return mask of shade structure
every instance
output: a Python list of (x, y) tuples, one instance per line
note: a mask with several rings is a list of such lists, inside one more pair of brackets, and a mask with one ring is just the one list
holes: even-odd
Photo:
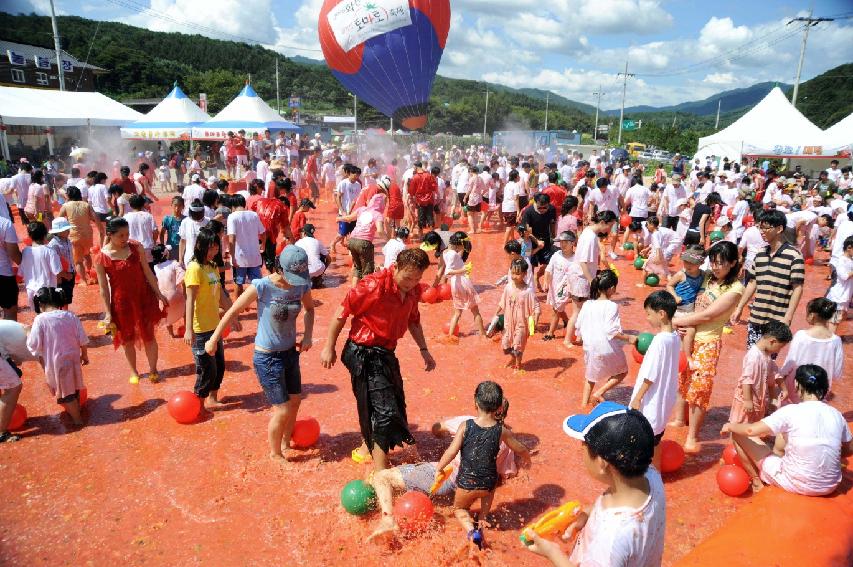
[(827, 143), (833, 145), (846, 146), (848, 151), (853, 150), (853, 112), (850, 115), (825, 130), (824, 133), (827, 139)]
[(121, 129), (122, 138), (135, 139), (170, 140), (189, 139), (192, 133), (192, 128), (205, 123), (210, 120), (210, 116), (193, 103), (176, 84), (171, 92), (153, 109), (141, 119)]
[(21, 125), (54, 127), (67, 126), (125, 126), (143, 118), (142, 114), (102, 94), (94, 92), (77, 92), (11, 87), (0, 87), (0, 122), (4, 125)]
[(837, 156), (843, 148), (829, 143), (825, 133), (812, 123), (791, 104), (779, 87), (775, 87), (769, 94), (738, 120), (726, 128), (707, 137), (700, 138), (696, 155), (726, 157), (733, 161), (739, 161), (742, 156), (780, 158), (823, 158)]
[(235, 99), (214, 117), (205, 123), (192, 129), (192, 138), (198, 140), (225, 140), (229, 131), (236, 132), (241, 129), (245, 130), (246, 134), (260, 133), (268, 129), (272, 131), (281, 130), (298, 131), (302, 129), (292, 122), (285, 120), (259, 97), (252, 87), (248, 83)]

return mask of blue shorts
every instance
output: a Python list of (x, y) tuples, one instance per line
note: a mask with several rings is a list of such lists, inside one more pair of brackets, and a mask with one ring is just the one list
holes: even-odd
[(254, 267), (241, 267), (233, 266), (233, 273), (234, 283), (238, 285), (242, 285), (246, 283), (250, 283), (254, 279), (260, 279), (262, 275), (260, 266)]
[(254, 351), (253, 360), (254, 368), (260, 384), (269, 403), (273, 405), (278, 405), (286, 403), (292, 395), (301, 395), (301, 376), (299, 362), (299, 352), (294, 347), (286, 351), (268, 352)]
[(355, 227), (356, 221), (347, 222), (343, 221), (338, 221), (338, 234), (343, 237), (351, 233)]

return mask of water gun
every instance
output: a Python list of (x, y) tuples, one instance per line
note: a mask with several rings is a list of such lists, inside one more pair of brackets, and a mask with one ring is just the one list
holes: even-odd
[(473, 265), (472, 262), (467, 262), (464, 267), (466, 276), (470, 277), (471, 274), (473, 269)]
[(525, 546), (533, 544), (525, 535), (526, 530), (530, 530), (541, 536), (547, 537), (561, 534), (574, 522), (581, 507), (580, 501), (569, 501), (555, 509), (548, 511), (532, 523), (527, 525), (522, 532), (519, 538)]
[(532, 336), (535, 334), (535, 319), (532, 315), (528, 317), (528, 327), (529, 335)]
[(433, 494), (448, 480), (454, 469), (453, 465), (447, 465), (436, 477), (435, 481), (430, 488), (429, 493), (431, 495)]
[(117, 329), (116, 325), (113, 322), (108, 325), (105, 324), (104, 321), (100, 321), (97, 325), (99, 329), (103, 330), (105, 335), (114, 333)]

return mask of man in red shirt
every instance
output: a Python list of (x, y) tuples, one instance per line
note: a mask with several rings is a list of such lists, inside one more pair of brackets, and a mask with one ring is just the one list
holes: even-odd
[[(235, 171), (235, 177), (242, 177), (242, 172), (249, 168), (248, 153), (249, 149), (245, 139), (245, 130), (241, 129), (233, 139), (233, 144), (235, 155), (236, 164)], [(241, 171), (238, 167), (243, 169)]]
[(353, 317), (348, 338), (340, 358), (350, 372), (364, 444), (352, 452), (352, 458), (358, 462), (368, 462), (372, 456), (374, 471), (387, 469), (387, 454), (393, 447), (416, 443), (408, 428), (404, 389), (399, 363), (394, 351), (398, 341), (408, 329), (419, 348), (427, 372), (435, 369), (435, 362), (428, 349), (421, 325), (418, 304), (424, 286), (420, 281), (429, 263), (428, 255), (420, 249), (407, 249), (400, 253), (394, 266), (366, 276), (350, 289), (331, 321), (327, 343), (321, 354), (321, 362), (325, 368), (331, 368), (336, 362), (336, 342), (349, 316)]
[(233, 132), (229, 131), (226, 139), (224, 143), (226, 155), (226, 173), (229, 179), (235, 179), (236, 165), (236, 159), (235, 136)]
[(257, 213), (267, 236), (262, 255), (264, 259), (265, 265), (270, 272), (274, 270), (277, 257), (276, 246), (280, 233), (284, 230), (286, 238), (290, 231), (289, 220), (289, 208), (278, 199), (262, 197), (252, 201), (252, 205), (246, 208)]
[(558, 216), (559, 217), (563, 203), (567, 195), (567, 191), (557, 184), (558, 177), (558, 173), (553, 171), (548, 174), (549, 185), (542, 190), (543, 193), (549, 196), (550, 202), (554, 207)]
[(422, 238), (423, 228), (428, 227), (431, 229), (435, 227), (434, 214), (434, 208), (438, 190), (436, 178), (430, 173), (424, 170), (422, 162), (418, 161), (413, 164), (415, 169), (414, 173), (408, 183), (408, 191), (413, 197), (417, 206), (417, 239)]
[(111, 185), (115, 184), (120, 186), (125, 194), (137, 194), (136, 184), (134, 182), (130, 177), (130, 167), (126, 166), (122, 166), (120, 169), (120, 177), (115, 178), (111, 181)]

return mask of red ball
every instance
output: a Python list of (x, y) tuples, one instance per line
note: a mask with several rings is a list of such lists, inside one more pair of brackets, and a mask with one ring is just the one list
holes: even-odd
[(670, 440), (662, 440), (660, 444), (661, 454), (661, 472), (666, 473), (673, 472), (679, 469), (683, 464), (685, 460), (685, 454), (681, 445), (674, 441)]
[(24, 406), (17, 404), (13, 411), (11, 419), (8, 426), (9, 430), (13, 431), (22, 429), (27, 419), (27, 412)]
[(416, 491), (409, 491), (399, 498), (393, 509), (393, 515), (402, 532), (409, 534), (414, 534), (424, 531), (429, 525), (434, 514), (434, 508), (430, 499), (426, 494)]
[(745, 470), (735, 465), (727, 464), (720, 467), (717, 473), (716, 478), (718, 485), (722, 492), (729, 496), (741, 496), (750, 486), (750, 479)]
[(320, 425), (316, 418), (308, 417), (303, 419), (299, 419), (295, 422), (291, 437), (291, 440), (294, 446), (300, 448), (308, 448), (317, 443), (320, 435)]
[(185, 335), (186, 329), (185, 325), (181, 324), (177, 329), (177, 333), (178, 337), (182, 337)]
[(437, 302), (439, 299), (439, 293), (436, 287), (430, 287), (423, 291), (421, 296), (422, 300), (426, 303), (432, 304)]
[(229, 325), (223, 329), (221, 336), (222, 339), (227, 339), (230, 334), (231, 330), (231, 326)]
[(88, 391), (85, 387), (80, 390), (79, 391), (79, 403), (80, 407), (84, 407), (88, 400)]
[(625, 256), (628, 261), (633, 261), (635, 258), (635, 254), (633, 250), (630, 250), (626, 252)]
[[(444, 334), (450, 334), (449, 330), (450, 328), (450, 323), (448, 322), (443, 325), (443, 330)], [(454, 329), (453, 335), (458, 337), (459, 335), (459, 327), (458, 322)]]
[(631, 217), (627, 214), (623, 214), (620, 219), (620, 224), (621, 226), (626, 228), (630, 225), (632, 221)]
[(743, 468), (743, 465), (735, 447), (733, 445), (729, 445), (724, 449), (722, 457), (726, 465), (734, 465)]
[(635, 347), (631, 349), (631, 353), (633, 360), (639, 364), (641, 364), (642, 363), (644, 356), (637, 350), (635, 345)]
[(804, 263), (807, 265), (813, 265), (814, 263), (814, 258), (810, 257), (804, 260)]
[(439, 293), (439, 297), (443, 300), (448, 300), (452, 299), (452, 292), (451, 287), (449, 283), (445, 283), (438, 286)]
[(169, 414), (179, 423), (186, 424), (194, 422), (198, 418), (202, 405), (202, 400), (192, 392), (188, 391), (179, 391), (171, 397), (167, 405)]
[(689, 367), (686, 353), (681, 350), (679, 358), (679, 373), (683, 373), (688, 370), (688, 366)]

